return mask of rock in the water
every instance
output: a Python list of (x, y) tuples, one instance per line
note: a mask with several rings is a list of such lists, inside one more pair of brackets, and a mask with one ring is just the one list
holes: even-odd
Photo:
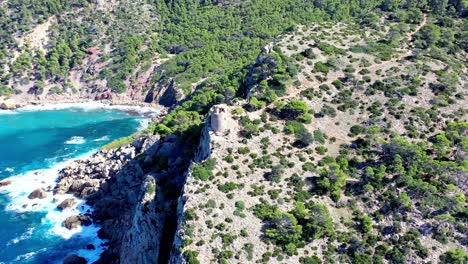
[(9, 99), (7, 100), (6, 100), (0, 104), (0, 109), (9, 110), (18, 108), (20, 106), (14, 101), (15, 100)]
[(64, 209), (73, 207), (77, 203), (75, 199), (71, 198), (67, 198), (69, 199), (66, 199), (60, 203), (57, 207), (59, 210), (64, 210)]
[(86, 249), (91, 250), (95, 250), (95, 246), (92, 244), (88, 244), (86, 247)]
[(42, 188), (40, 188), (35, 190), (27, 197), (30, 199), (43, 199), (47, 198), (47, 194), (45, 190)]
[(70, 230), (78, 227), (82, 225), (84, 226), (88, 226), (92, 224), (92, 222), (90, 218), (88, 216), (84, 215), (78, 215), (74, 216), (71, 216), (67, 218), (66, 219), (63, 223), (63, 226)]
[(75, 254), (71, 254), (73, 255), (69, 255), (64, 259), (63, 260), (63, 264), (86, 264), (89, 262), (86, 259), (82, 257)]
[(0, 181), (0, 187), (2, 187), (10, 185), (12, 183), (11, 180), (2, 180), (4, 181)]

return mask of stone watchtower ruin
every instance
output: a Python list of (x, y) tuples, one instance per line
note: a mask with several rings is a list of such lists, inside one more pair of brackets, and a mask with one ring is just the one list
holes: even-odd
[(226, 130), (227, 126), (227, 111), (226, 107), (220, 106), (219, 105), (213, 107), (211, 115), (211, 127), (212, 131), (216, 133), (220, 133)]

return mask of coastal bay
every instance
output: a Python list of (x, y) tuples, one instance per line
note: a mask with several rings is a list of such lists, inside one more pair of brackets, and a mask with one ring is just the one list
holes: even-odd
[[(92, 104), (30, 106), (20, 110), (0, 112), (0, 140), (2, 148), (0, 155), (0, 215), (2, 245), (0, 252), (0, 263), (42, 263), (61, 262), (66, 255), (76, 253), (90, 261), (95, 261), (105, 248), (105, 241), (96, 238), (99, 227), (93, 224), (68, 228), (63, 224), (66, 219), (79, 214), (89, 214), (92, 210), (82, 199), (78, 199), (70, 194), (57, 194), (53, 191), (60, 170), (74, 160), (90, 156), (104, 145), (116, 139), (129, 135), (147, 125), (148, 118), (142, 115), (150, 116), (150, 109), (141, 109), (126, 107), (121, 108)], [(68, 208), (56, 208), (63, 202), (72, 198), (74, 202)]]

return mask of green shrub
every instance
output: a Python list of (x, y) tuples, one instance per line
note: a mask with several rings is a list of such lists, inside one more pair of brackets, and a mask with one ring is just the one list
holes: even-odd
[(200, 261), (198, 259), (199, 252), (198, 251), (188, 250), (183, 253), (183, 257), (184, 256), (186, 262), (189, 264), (200, 264)]
[(240, 187), (240, 185), (233, 182), (227, 182), (227, 183), (219, 185), (218, 186), (218, 190), (219, 190), (224, 193), (227, 193), (236, 189)]
[(320, 62), (316, 62), (314, 68), (313, 72), (320, 72), (326, 74), (329, 72), (329, 68), (327, 64), (324, 63), (319, 61)]
[(212, 172), (216, 164), (216, 160), (214, 159), (210, 159), (200, 164), (194, 164), (192, 168), (192, 176), (200, 180), (205, 181), (209, 179), (213, 176)]
[(452, 249), (442, 254), (439, 258), (441, 262), (441, 263), (452, 264), (464, 264), (468, 263), (468, 254), (462, 249)]
[(238, 153), (241, 154), (248, 154), (250, 151), (249, 147), (242, 147), (238, 149)]
[(290, 120), (309, 120), (308, 113), (309, 109), (307, 105), (303, 102), (299, 100), (292, 100), (290, 101), (284, 105), (279, 107), (278, 112), (279, 117), (283, 119)]

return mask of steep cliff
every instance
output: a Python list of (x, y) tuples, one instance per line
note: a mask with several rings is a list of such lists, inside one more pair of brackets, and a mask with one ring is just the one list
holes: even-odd
[(151, 175), (146, 175), (141, 185), (139, 202), (138, 200), (133, 211), (131, 214), (132, 215), (131, 226), (123, 238), (120, 253), (120, 263), (154, 263), (155, 259), (158, 259), (159, 253), (159, 242), (161, 239), (161, 234), (162, 224), (161, 217), (156, 211), (159, 200), (156, 196), (156, 179)]
[(150, 89), (145, 98), (145, 102), (149, 103), (154, 102), (158, 103), (158, 104), (166, 107), (170, 107), (174, 105), (181, 99), (183, 95), (179, 89), (177, 89), (174, 79), (167, 84), (160, 82), (157, 83)]
[(206, 119), (207, 120), (202, 130), (198, 147), (193, 160), (185, 175), (185, 181), (180, 196), (177, 201), (177, 228), (174, 237), (174, 242), (171, 251), (169, 261), (170, 264), (186, 263), (186, 262), (181, 253), (183, 241), (186, 236), (184, 228), (184, 210), (185, 204), (190, 198), (185, 191), (186, 185), (193, 183), (192, 174), (194, 165), (202, 163), (211, 158), (215, 149), (214, 145), (222, 143), (226, 133), (228, 133), (229, 129), (235, 128), (236, 124), (230, 115), (230, 109), (227, 105), (221, 104), (212, 107)]

